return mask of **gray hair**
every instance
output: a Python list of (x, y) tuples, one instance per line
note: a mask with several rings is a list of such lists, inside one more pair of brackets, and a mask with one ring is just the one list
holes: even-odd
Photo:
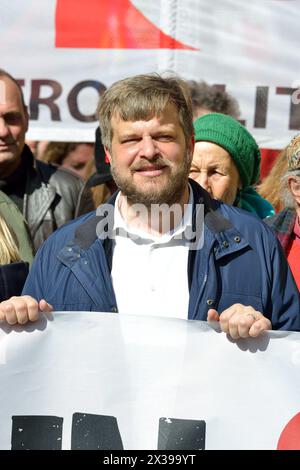
[(194, 113), (200, 108), (206, 109), (211, 112), (215, 112), (224, 114), (229, 115), (234, 118), (238, 120), (240, 116), (240, 112), (239, 105), (236, 99), (226, 91), (221, 89), (214, 85), (210, 85), (204, 81), (200, 81), (191, 80), (187, 81), (189, 88), (191, 96)]

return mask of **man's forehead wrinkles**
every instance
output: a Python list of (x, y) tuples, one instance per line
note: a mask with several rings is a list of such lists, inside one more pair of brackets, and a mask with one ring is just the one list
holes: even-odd
[(127, 129), (131, 130), (132, 129), (141, 129), (154, 127), (158, 127), (162, 129), (167, 128), (172, 128), (176, 126), (176, 123), (171, 119), (167, 119), (161, 120), (158, 118), (154, 118), (150, 120), (125, 121), (113, 122), (113, 127), (117, 127), (115, 128), (119, 130)]

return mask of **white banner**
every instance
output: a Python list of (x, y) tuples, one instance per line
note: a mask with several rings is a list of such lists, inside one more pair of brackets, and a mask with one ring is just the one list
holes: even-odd
[(192, 450), (201, 449), (256, 449), (299, 448), (300, 438), (300, 333), (269, 332), (256, 339), (229, 341), (225, 334), (217, 332), (204, 322), (110, 314), (63, 312), (26, 327), (1, 327), (0, 336), (0, 449), (126, 449)]
[(116, 80), (139, 73), (173, 71), (188, 79), (205, 80), (212, 84), (222, 85), (238, 99), (246, 125), (263, 147), (281, 148), (300, 130), (300, 92), (300, 59), (297, 51), (300, 17), (300, 0), (253, 0), (249, 2), (233, 0), (159, 0), (152, 2), (145, 0), (52, 0), (1, 0), (0, 28), (1, 36), (0, 49), (1, 67), (6, 69), (22, 83), (31, 114), (30, 130), (27, 136), (31, 139), (70, 140), (93, 140), (96, 123), (95, 111), (99, 93)]

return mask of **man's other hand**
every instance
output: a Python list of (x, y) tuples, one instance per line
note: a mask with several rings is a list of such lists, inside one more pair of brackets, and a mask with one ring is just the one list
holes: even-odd
[(30, 321), (36, 321), (39, 317), (39, 312), (51, 312), (54, 308), (43, 299), (38, 302), (34, 298), (30, 296), (25, 295), (23, 296), (14, 296), (7, 300), (0, 303), (0, 322), (6, 322), (11, 325), (19, 324), (23, 325)]
[(220, 323), (221, 330), (226, 333), (234, 339), (252, 337), (256, 337), (265, 330), (272, 330), (272, 323), (261, 313), (250, 306), (245, 306), (241, 304), (234, 304), (220, 314), (214, 309), (209, 309), (207, 319), (208, 322), (219, 321)]

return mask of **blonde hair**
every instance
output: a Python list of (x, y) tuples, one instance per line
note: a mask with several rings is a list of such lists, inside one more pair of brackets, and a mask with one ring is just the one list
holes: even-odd
[(256, 189), (259, 194), (270, 202), (277, 212), (281, 211), (284, 207), (281, 195), (282, 187), (282, 179), (288, 168), (288, 164), (286, 154), (286, 148), (280, 152), (275, 161), (268, 175)]
[(21, 259), (16, 239), (15, 235), (13, 231), (7, 224), (3, 217), (0, 214), (0, 265), (8, 264), (20, 261)]

